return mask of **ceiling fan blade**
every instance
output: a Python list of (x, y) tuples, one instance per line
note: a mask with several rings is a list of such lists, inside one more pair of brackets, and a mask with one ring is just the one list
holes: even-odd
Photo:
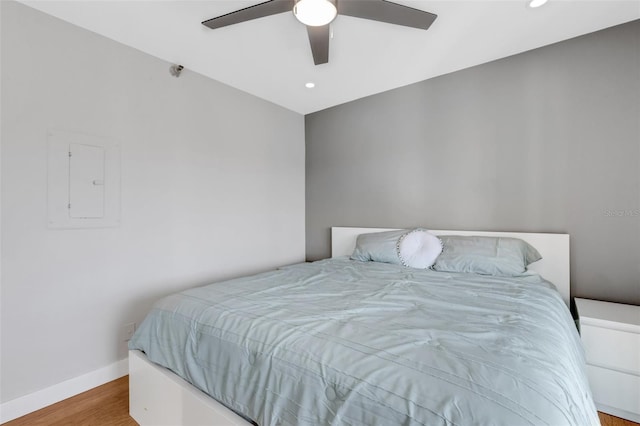
[(265, 2), (207, 20), (202, 22), (202, 24), (212, 29), (219, 28), (255, 19), (264, 17), (293, 10), (294, 0), (270, 0)]
[(433, 22), (438, 16), (428, 12), (383, 0), (342, 0), (337, 2), (338, 13), (344, 15), (378, 21), (393, 24), (423, 29), (428, 29)]
[(329, 55), (330, 25), (328, 25), (314, 27), (310, 26), (307, 26), (307, 30), (311, 47), (313, 57), (315, 65), (328, 63)]

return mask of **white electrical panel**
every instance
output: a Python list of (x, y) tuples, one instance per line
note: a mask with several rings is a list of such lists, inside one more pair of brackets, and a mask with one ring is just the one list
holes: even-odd
[(104, 218), (104, 190), (105, 186), (104, 179), (104, 169), (105, 151), (104, 147), (72, 143), (69, 146), (69, 202), (68, 206), (70, 218)]
[(119, 226), (120, 220), (120, 156), (119, 145), (108, 139), (82, 134), (56, 131), (48, 133), (48, 227), (53, 228), (86, 228)]

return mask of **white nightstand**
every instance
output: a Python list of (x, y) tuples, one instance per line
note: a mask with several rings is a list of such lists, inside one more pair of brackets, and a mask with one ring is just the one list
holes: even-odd
[(640, 306), (636, 306), (576, 298), (575, 300), (580, 320), (581, 336), (586, 355), (588, 377), (596, 406), (600, 411), (640, 423)]

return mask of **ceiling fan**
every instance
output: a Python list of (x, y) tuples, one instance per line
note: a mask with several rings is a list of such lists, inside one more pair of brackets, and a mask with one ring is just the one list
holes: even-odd
[(338, 14), (427, 30), (438, 15), (385, 0), (271, 0), (204, 21), (202, 24), (212, 29), (219, 28), (255, 19), (291, 11), (300, 22), (306, 25), (315, 65), (327, 63), (329, 54), (330, 24)]

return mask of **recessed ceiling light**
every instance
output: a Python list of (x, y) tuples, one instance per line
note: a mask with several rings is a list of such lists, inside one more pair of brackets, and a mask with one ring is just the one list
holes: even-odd
[(532, 8), (536, 8), (541, 6), (545, 4), (549, 0), (531, 0), (529, 3), (529, 7)]
[(315, 83), (311, 82), (309, 82), (305, 84), (305, 87), (310, 89), (315, 87)]

